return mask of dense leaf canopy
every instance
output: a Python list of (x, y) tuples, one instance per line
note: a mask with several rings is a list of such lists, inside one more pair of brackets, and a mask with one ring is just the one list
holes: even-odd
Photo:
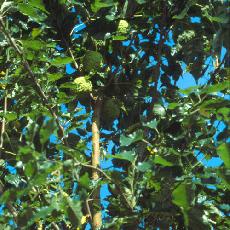
[[(158, 229), (197, 229), (230, 229), (230, 223), (226, 218), (230, 213), (229, 199), (230, 195), (230, 163), (228, 131), (229, 111), (229, 76), (230, 72), (229, 39), (229, 1), (219, 0), (70, 0), (0, 0), (0, 126), (1, 130), (0, 139), (0, 205), (0, 229), (83, 229), (91, 224), (95, 209), (102, 212), (102, 229)], [(94, 165), (91, 145), (95, 143), (93, 124), (100, 125), (100, 136), (101, 168)], [(183, 89), (178, 85), (182, 78), (185, 82), (192, 78), (196, 84), (192, 87)], [(108, 196), (99, 202), (95, 190), (106, 188)], [(222, 162), (216, 167), (208, 167), (207, 162), (211, 159), (218, 159)], [(91, 177), (92, 170), (97, 172), (100, 178)], [(97, 104), (101, 112), (97, 114)], [(105, 161), (111, 165), (106, 167)]]

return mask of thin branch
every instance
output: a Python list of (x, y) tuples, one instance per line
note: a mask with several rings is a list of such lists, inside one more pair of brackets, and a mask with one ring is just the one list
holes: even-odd
[(133, 207), (132, 206), (125, 195), (123, 193), (120, 185), (116, 182), (104, 172), (104, 171), (97, 167), (90, 165), (85, 164), (78, 161), (76, 165), (75, 163), (75, 166), (80, 166), (93, 169), (97, 171), (102, 174), (102, 175), (116, 186), (120, 194), (123, 198), (126, 203), (128, 208), (131, 210), (133, 210)]
[(53, 109), (49, 103), (48, 99), (44, 93), (40, 85), (37, 80), (35, 75), (32, 70), (26, 59), (25, 61), (24, 55), (22, 51), (16, 44), (14, 40), (10, 35), (8, 31), (7, 31), (2, 18), (0, 16), (0, 26), (2, 29), (3, 33), (8, 41), (9, 44), (13, 47), (16, 52), (20, 57), (22, 61), (22, 63), (24, 67), (27, 71), (35, 86), (35, 88), (38, 94), (42, 100), (43, 105), (47, 107), (53, 117), (54, 118), (59, 130), (58, 131), (58, 135), (61, 140), (66, 144), (67, 144), (66, 140), (63, 140), (64, 138), (64, 129), (60, 123), (58, 117)]
[(107, 179), (108, 179), (108, 180), (113, 182), (112, 178), (107, 175), (104, 171), (97, 167), (90, 165), (84, 164), (80, 162), (79, 162), (75, 165), (77, 166), (78, 165), (88, 168), (94, 169), (94, 170), (99, 172), (100, 173)]
[(4, 148), (0, 148), (0, 150), (4, 151), (4, 153), (9, 154), (15, 156), (18, 154), (5, 150)]
[(78, 69), (78, 65), (73, 54), (71, 49), (69, 48), (71, 47), (68, 47), (68, 51), (73, 61), (74, 66), (76, 70)]
[[(0, 148), (4, 147), (3, 146), (4, 140), (5, 127), (6, 121), (5, 116), (3, 116), (2, 121), (1, 131), (0, 138)], [(3, 114), (5, 115), (7, 111), (7, 92), (6, 90), (6, 94), (4, 98), (4, 107)], [(1, 157), (1, 152), (0, 155)]]
[(55, 223), (53, 221), (51, 224), (54, 228), (56, 230), (60, 230), (59, 226)]
[(92, 216), (89, 204), (89, 201), (92, 201), (92, 199), (87, 199), (86, 202), (86, 207), (90, 220), (91, 222), (92, 220)]
[[(2, 148), (4, 143), (4, 136), (5, 130), (6, 120), (5, 116), (7, 111), (7, 105), (8, 97), (7, 99), (8, 93), (6, 89), (5, 91), (4, 102), (3, 115), (4, 115), (2, 120), (2, 124), (0, 138), (0, 148)], [(9, 49), (6, 49), (6, 61), (7, 63), (10, 59)], [(7, 78), (9, 73), (8, 67), (6, 70), (5, 78)], [(8, 22), (6, 25), (6, 28), (8, 28)], [(1, 157), (1, 152), (0, 155)]]

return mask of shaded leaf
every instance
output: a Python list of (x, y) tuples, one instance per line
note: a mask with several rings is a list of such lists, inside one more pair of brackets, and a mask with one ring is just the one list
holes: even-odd
[(152, 129), (156, 129), (157, 127), (158, 121), (155, 119), (151, 121), (146, 123), (143, 123), (143, 127), (144, 126), (148, 127)]
[(149, 162), (139, 162), (137, 168), (139, 171), (144, 172), (152, 168), (152, 164)]
[(129, 136), (121, 135), (120, 140), (121, 147), (122, 146), (128, 146), (134, 143), (143, 139), (143, 131), (141, 130), (139, 130), (133, 133), (128, 135)]

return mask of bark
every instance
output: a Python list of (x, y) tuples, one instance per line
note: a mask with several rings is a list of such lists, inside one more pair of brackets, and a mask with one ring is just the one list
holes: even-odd
[[(100, 117), (102, 101), (100, 98), (99, 98), (94, 101), (93, 110), (92, 132), (92, 145), (93, 149), (92, 154), (92, 166), (96, 168), (100, 167)], [(93, 205), (92, 212), (92, 229), (95, 230), (100, 228), (102, 224), (101, 210), (100, 197), (100, 187), (97, 187), (94, 192), (93, 194), (93, 198), (92, 207)], [(95, 182), (96, 181), (100, 178), (100, 171), (93, 168), (92, 171), (92, 178)]]

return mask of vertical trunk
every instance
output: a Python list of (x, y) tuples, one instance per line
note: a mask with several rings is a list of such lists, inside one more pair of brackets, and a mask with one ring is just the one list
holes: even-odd
[[(93, 111), (92, 132), (92, 145), (93, 149), (92, 154), (92, 166), (95, 167), (99, 167), (100, 161), (100, 116), (102, 100), (99, 97), (94, 103), (93, 107)], [(92, 229), (95, 230), (100, 228), (102, 224), (101, 210), (100, 197), (100, 187), (99, 187), (94, 191), (93, 196), (93, 200), (92, 221)], [(100, 176), (98, 171), (94, 169), (92, 171), (92, 179), (94, 180), (98, 180)]]

